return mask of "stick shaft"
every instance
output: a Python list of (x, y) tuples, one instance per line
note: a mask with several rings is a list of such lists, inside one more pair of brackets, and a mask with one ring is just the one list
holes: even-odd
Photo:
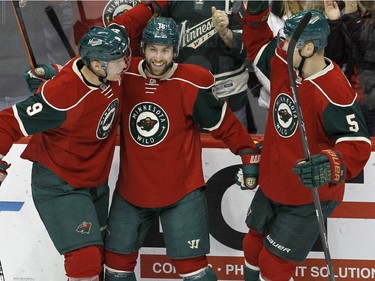
[(65, 33), (57, 16), (52, 6), (47, 6), (45, 9), (45, 11), (51, 23), (52, 24), (63, 43), (64, 46), (68, 53), (71, 59), (72, 58), (76, 56), (76, 55)]
[(25, 25), (19, 4), (19, 1), (11, 1), (13, 10), (16, 18), (17, 22), (25, 47), (28, 57), (29, 62), (32, 69), (34, 69), (37, 65), (35, 57), (33, 53), (32, 48), (30, 43)]

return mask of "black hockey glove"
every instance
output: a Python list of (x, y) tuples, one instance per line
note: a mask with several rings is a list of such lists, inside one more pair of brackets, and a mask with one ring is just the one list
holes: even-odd
[(333, 185), (341, 183), (345, 177), (345, 165), (342, 159), (341, 154), (337, 151), (327, 149), (322, 151), (321, 150), (321, 154), (313, 155), (311, 157), (311, 161), (300, 161), (292, 170), (292, 172), (298, 175), (301, 181), (306, 187), (313, 188), (317, 188), (326, 184), (333, 184)]
[(260, 1), (249, 1), (247, 5), (247, 12), (252, 15), (257, 15), (263, 12), (268, 8), (269, 2), (270, 1), (262, 0)]

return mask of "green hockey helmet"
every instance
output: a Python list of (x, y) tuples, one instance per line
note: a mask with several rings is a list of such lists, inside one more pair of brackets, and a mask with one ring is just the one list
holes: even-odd
[(313, 10), (304, 10), (300, 12), (293, 15), (285, 21), (284, 29), (284, 33), (286, 37), (291, 37), (300, 21), (306, 14), (306, 13), (311, 12), (312, 16), (308, 24), (303, 32), (300, 37), (296, 45), (297, 49), (302, 49), (306, 42), (312, 41), (314, 45), (316, 50), (326, 47), (328, 43), (327, 39), (330, 33), (330, 28), (328, 22), (326, 18), (322, 13), (317, 10), (311, 9)]
[(115, 32), (112, 29), (96, 26), (90, 29), (81, 39), (79, 43), (79, 53), (82, 59), (86, 66), (90, 67), (90, 63), (95, 60), (104, 62), (108, 63), (110, 61), (117, 60), (124, 57), (127, 58), (131, 56), (131, 52), (129, 46), (129, 39), (123, 36), (120, 36)]
[(141, 53), (144, 54), (144, 48), (146, 44), (169, 45), (174, 46), (177, 57), (178, 53), (179, 47), (179, 33), (178, 28), (176, 22), (172, 18), (158, 17), (153, 17), (148, 23), (144, 30), (143, 30), (141, 42)]

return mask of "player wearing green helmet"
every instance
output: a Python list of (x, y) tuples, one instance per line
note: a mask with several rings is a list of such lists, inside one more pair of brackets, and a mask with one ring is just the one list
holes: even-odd
[(135, 268), (139, 251), (155, 217), (160, 218), (167, 255), (180, 277), (187, 281), (217, 281), (216, 273), (208, 263), (207, 256), (210, 249), (207, 205), (204, 193), (205, 185), (202, 169), (201, 146), (199, 139), (199, 127), (212, 132), (213, 136), (225, 142), (231, 151), (242, 156), (247, 173), (244, 173), (244, 182), (251, 183), (255, 189), (259, 160), (259, 154), (251, 137), (224, 101), (217, 99), (214, 90), (214, 77), (211, 72), (201, 66), (174, 62), (178, 50), (179, 34), (175, 22), (169, 18), (158, 17), (150, 20), (143, 32), (142, 41), (143, 57), (133, 58), (131, 66), (124, 76), (124, 93), (121, 117), (121, 148), (119, 173), (108, 219), (108, 233), (105, 246), (106, 281), (136, 281)]
[[(249, 230), (242, 241), (245, 259), (244, 273), (246, 281), (291, 281), (298, 265), (305, 260), (317, 240), (319, 232), (314, 201), (310, 188), (319, 188), (319, 195), (323, 212), (323, 219), (327, 219), (343, 199), (345, 188), (345, 180), (353, 178), (362, 170), (370, 155), (371, 149), (371, 142), (365, 121), (357, 100), (357, 96), (339, 67), (324, 55), (324, 51), (330, 31), (324, 15), (316, 10), (302, 11), (286, 19), (284, 28), (285, 40), (277, 46), (277, 41), (267, 23), (268, 8), (259, 10), (260, 1), (248, 1), (246, 7), (243, 3), (241, 9), (244, 21), (243, 36), (249, 60), (255, 64), (270, 81), (270, 106), (262, 148), (259, 175), (259, 187), (254, 196), (246, 221)], [(293, 54), (294, 77), (298, 86), (299, 102), (295, 100), (291, 87), (287, 61), (287, 50), (289, 42), (299, 23), (308, 11), (312, 16), (301, 36)], [(305, 159), (303, 142), (298, 127), (303, 125), (305, 128), (311, 159)], [(297, 107), (303, 112), (303, 124), (298, 116)]]
[[(174, 20), (170, 18), (161, 17), (153, 17), (148, 23), (142, 34), (141, 47), (141, 52), (145, 59), (146, 71), (152, 76), (159, 76), (167, 72), (173, 64), (173, 59), (177, 58), (179, 47), (179, 35), (178, 28)], [(170, 56), (165, 54), (171, 54)]]
[(40, 216), (57, 250), (65, 259), (64, 266), (69, 281), (96, 281), (103, 280), (103, 239), (105, 235), (109, 201), (108, 179), (115, 148), (120, 109), (123, 96), (123, 76), (130, 64), (131, 53), (128, 45), (130, 40), (138, 37), (152, 15), (148, 6), (141, 4), (124, 14), (123, 26), (93, 27), (83, 36), (79, 44), (79, 57), (72, 58), (53, 78), (51, 72), (44, 71), (48, 65), (40, 65), (41, 71), (32, 70), (28, 73), (30, 81), (41, 79), (46, 80), (30, 98), (0, 113), (1, 124), (0, 165), (0, 184), (4, 179), (9, 165), (1, 159), (7, 152), (11, 146), (10, 142), (22, 136), (39, 133), (32, 137), (22, 157), (33, 161), (32, 184), (33, 199)]
[[(322, 57), (324, 52), (324, 47), (327, 47), (328, 37), (330, 33), (330, 28), (327, 20), (325, 16), (320, 12), (316, 10), (305, 10), (293, 15), (285, 21), (283, 31), (286, 37), (287, 41), (291, 38), (300, 20), (305, 16), (307, 12), (311, 12), (312, 16), (311, 19), (298, 40), (296, 46), (300, 59), (294, 59), (294, 67), (298, 69), (301, 73), (303, 70), (304, 64), (307, 59), (313, 56), (317, 51)], [(302, 50), (309, 42), (313, 47), (312, 52), (307, 54), (303, 54)], [(283, 47), (285, 51), (288, 45), (287, 43)]]
[(284, 30), (284, 34), (288, 37), (292, 36), (300, 20), (309, 12), (312, 14), (311, 20), (304, 30), (299, 39), (297, 43), (297, 48), (301, 49), (307, 42), (312, 41), (316, 50), (319, 50), (327, 46), (327, 39), (330, 33), (330, 28), (327, 20), (325, 16), (320, 12), (316, 10), (304, 10), (292, 16), (285, 21)]
[[(121, 76), (129, 66), (130, 55), (127, 38), (120, 37), (112, 30), (100, 27), (94, 27), (85, 34), (80, 42), (79, 49), (81, 57), (72, 58), (54, 78), (47, 81), (29, 98), (0, 112), (1, 125), (0, 158), (7, 154), (13, 142), (24, 136), (33, 135), (21, 157), (33, 162), (31, 181), (33, 199), (37, 210), (57, 251), (65, 257), (64, 266), (69, 281), (99, 281), (103, 265), (103, 245), (109, 201), (108, 179), (115, 147), (122, 94)], [(7, 174), (8, 163), (0, 159), (0, 185)], [(31, 73), (42, 75), (47, 73), (43, 65)]]
[(147, 44), (170, 45), (174, 47), (175, 54), (174, 58), (178, 56), (179, 44), (179, 33), (177, 25), (172, 18), (158, 17), (153, 17), (149, 22), (145, 29), (143, 30), (141, 42), (141, 52), (144, 56), (144, 49)]
[[(98, 77), (100, 81), (104, 83), (105, 80), (117, 80), (122, 72), (127, 70), (130, 64), (131, 54), (131, 50), (129, 47), (129, 40), (126, 36), (121, 36), (111, 29), (97, 26), (90, 29), (81, 39), (79, 43), (79, 54), (86, 67)], [(101, 69), (95, 69), (93, 62), (99, 63)], [(123, 68), (121, 72), (116, 72), (119, 68)], [(121, 67), (123, 63), (125, 67)]]

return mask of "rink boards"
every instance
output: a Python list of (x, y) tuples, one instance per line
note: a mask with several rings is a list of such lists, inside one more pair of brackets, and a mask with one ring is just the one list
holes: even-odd
[[(30, 184), (31, 162), (18, 158), (26, 145), (22, 143), (14, 145), (5, 160), (12, 164), (7, 179), (0, 188), (0, 260), (6, 281), (43, 281), (47, 280), (66, 281), (63, 266), (63, 259), (56, 251), (34, 207), (31, 196)], [(204, 148), (202, 153), (204, 174), (209, 187), (206, 191), (210, 218), (211, 250), (209, 260), (220, 280), (243, 280), (243, 255), (241, 249), (241, 240), (247, 230), (244, 220), (255, 191), (242, 191), (234, 183), (234, 173), (240, 165), (240, 158), (231, 154), (220, 142), (213, 141), (209, 138), (203, 138)], [(327, 233), (336, 280), (375, 280), (375, 174), (375, 152), (373, 152), (363, 171), (354, 181), (347, 183), (344, 201), (327, 221)], [(162, 231), (157, 221), (147, 237), (139, 258), (137, 268), (138, 280), (167, 280), (180, 279), (166, 256), (162, 238)], [(327, 280), (327, 272), (322, 248), (318, 240), (307, 259), (296, 271), (295, 280)], [(117, 147), (110, 178), (110, 187), (114, 186), (118, 172), (118, 147)]]

